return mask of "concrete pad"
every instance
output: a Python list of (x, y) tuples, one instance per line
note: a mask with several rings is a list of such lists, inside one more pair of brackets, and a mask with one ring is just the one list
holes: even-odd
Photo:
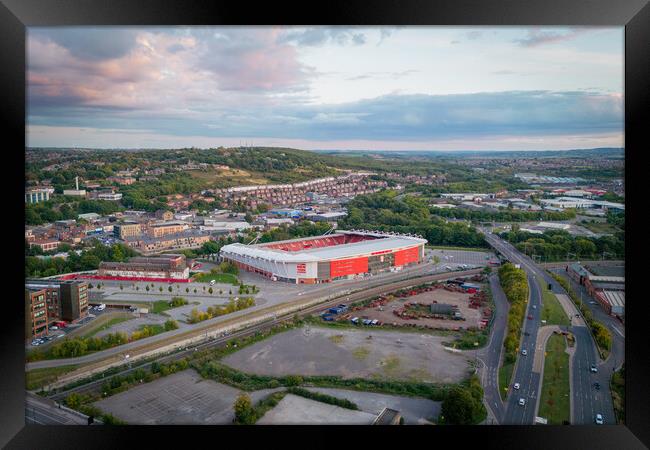
[(287, 394), (276, 407), (266, 413), (256, 424), (263, 425), (371, 425), (377, 416), (367, 412), (351, 410), (344, 408), (319, 402), (290, 394)]
[(409, 425), (424, 424), (430, 424), (429, 419), (434, 418), (435, 420), (439, 416), (442, 402), (437, 402), (423, 398), (409, 397), (358, 391), (347, 390), (334, 388), (306, 388), (311, 391), (317, 392), (339, 398), (349, 400), (356, 404), (361, 410), (378, 416), (384, 408), (396, 409), (404, 419), (405, 424)]

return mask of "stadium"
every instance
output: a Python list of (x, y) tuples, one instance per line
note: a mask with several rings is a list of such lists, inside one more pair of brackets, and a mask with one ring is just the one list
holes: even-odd
[(300, 284), (312, 284), (329, 282), (339, 279), (347, 279), (387, 271), (401, 270), (404, 266), (420, 263), (423, 259), (426, 240), (418, 236), (355, 230), (351, 231), (338, 231), (334, 234), (253, 245), (237, 243), (223, 246), (219, 254), (223, 260), (232, 262), (242, 269), (260, 274), (272, 280)]

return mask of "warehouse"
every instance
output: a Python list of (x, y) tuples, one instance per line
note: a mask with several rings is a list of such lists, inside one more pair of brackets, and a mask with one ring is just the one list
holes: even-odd
[(254, 245), (246, 245), (238, 243), (226, 245), (221, 249), (220, 254), (223, 259), (233, 262), (243, 269), (263, 275), (275, 281), (282, 281), (299, 284), (313, 284), (387, 271), (399, 270), (405, 266), (419, 263), (423, 260), (425, 239), (416, 236), (364, 231), (339, 231), (333, 234)]

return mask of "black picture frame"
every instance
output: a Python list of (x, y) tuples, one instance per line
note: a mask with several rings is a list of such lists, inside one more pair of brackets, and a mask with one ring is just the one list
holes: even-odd
[[(16, 246), (15, 252), (5, 249), (5, 262), (9, 263), (5, 273), (4, 319), (0, 329), (1, 367), (0, 388), (0, 444), (9, 448), (113, 448), (127, 446), (145, 438), (149, 448), (155, 441), (168, 444), (179, 439), (185, 445), (203, 446), (197, 438), (207, 438), (207, 446), (238, 445), (261, 437), (265, 446), (308, 445), (340, 445), (343, 440), (365, 446), (395, 440), (397, 445), (417, 440), (430, 445), (460, 445), (481, 448), (577, 448), (602, 449), (645, 448), (650, 445), (647, 336), (641, 271), (644, 267), (640, 246), (633, 240), (634, 228), (644, 226), (640, 203), (643, 190), (634, 185), (637, 179), (642, 188), (644, 164), (641, 159), (648, 146), (647, 129), (650, 100), (650, 7), (647, 0), (515, 0), (493, 1), (482, 0), (408, 1), (330, 1), (317, 4), (266, 2), (262, 3), (167, 0), (2, 0), (0, 7), (0, 45), (3, 65), (0, 76), (3, 91), (2, 122), (13, 145), (6, 143), (3, 151), (5, 191), (14, 198), (6, 204), (15, 207), (15, 211), (5, 210), (5, 242)], [(627, 200), (626, 274), (628, 295), (626, 330), (626, 426), (587, 426), (379, 427), (374, 428), (328, 427), (324, 438), (323, 430), (310, 427), (221, 427), (216, 430), (210, 427), (54, 427), (24, 426), (24, 307), (18, 299), (23, 295), (19, 284), (12, 281), (20, 275), (24, 261), (12, 255), (22, 255), (20, 237), (24, 206), (16, 192), (24, 187), (19, 166), (24, 165), (25, 129), (25, 28), (31, 26), (88, 25), (275, 25), (592, 25), (625, 26), (625, 129)], [(225, 435), (236, 439), (228, 444)]]

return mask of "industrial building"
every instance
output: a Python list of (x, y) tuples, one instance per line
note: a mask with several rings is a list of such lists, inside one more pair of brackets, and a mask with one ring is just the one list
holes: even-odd
[(187, 264), (185, 256), (181, 254), (168, 254), (155, 257), (136, 257), (132, 258), (127, 262), (101, 262), (98, 271), (98, 276), (103, 277), (111, 277), (137, 279), (189, 279), (189, 268)]
[(622, 319), (625, 317), (625, 276), (611, 276), (595, 275), (578, 263), (573, 263), (566, 267), (567, 274), (581, 285), (585, 286), (587, 293), (599, 303), (608, 314), (617, 316)]
[(313, 284), (387, 271), (399, 270), (405, 266), (420, 263), (423, 259), (426, 240), (418, 236), (354, 230), (352, 231), (339, 231), (333, 234), (253, 245), (231, 244), (222, 247), (220, 254), (223, 259), (234, 263), (242, 269), (260, 274), (276, 281), (282, 281), (299, 284)]

